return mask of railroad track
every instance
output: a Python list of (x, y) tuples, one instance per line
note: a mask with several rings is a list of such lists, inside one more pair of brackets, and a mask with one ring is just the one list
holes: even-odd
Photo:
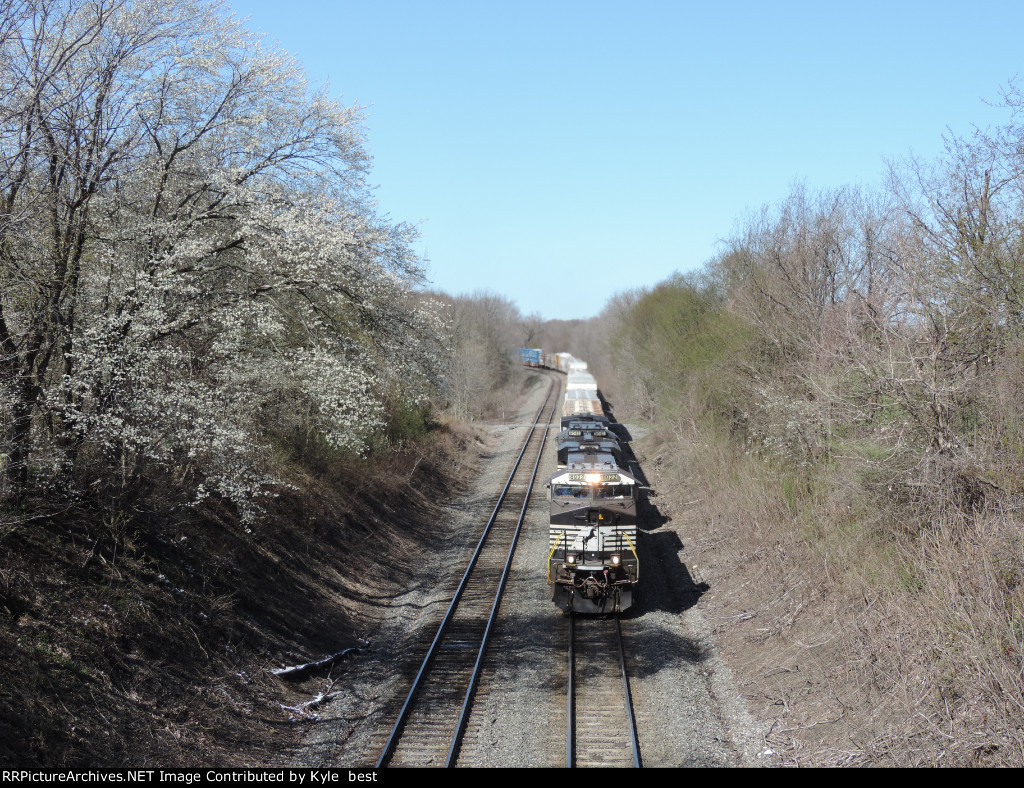
[(457, 759), (461, 740), (485, 656), (487, 643), (498, 609), (542, 455), (549, 426), (559, 404), (554, 378), (541, 406), (460, 583), (414, 680), (376, 764), (377, 768), (388, 766), (453, 766)]
[(568, 720), (566, 765), (570, 767), (641, 767), (641, 759), (627, 671), (619, 616), (589, 616), (569, 615), (568, 620)]

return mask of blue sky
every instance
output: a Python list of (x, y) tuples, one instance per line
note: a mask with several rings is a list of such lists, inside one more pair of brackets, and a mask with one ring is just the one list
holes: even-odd
[[(397, 0), (250, 0), (229, 3), (233, 12), (303, 61), (312, 83), (327, 82), (343, 103), (365, 106), (367, 138), (381, 212), (419, 226), (418, 250), (428, 257), (432, 286), (454, 294), (485, 290), (507, 296), (525, 313), (565, 319), (594, 316), (611, 295), (697, 267), (712, 256), (745, 212), (781, 199), (798, 179), (812, 188), (880, 183), (886, 161), (914, 153), (931, 159), (942, 151), (942, 135), (1005, 121), (1004, 112), (987, 105), (1019, 71), (1024, 78), (1024, 2), (731, 2), (699, 3), (667, 0), (622, 2)], [(566, 299), (565, 280), (585, 280), (591, 300)]]

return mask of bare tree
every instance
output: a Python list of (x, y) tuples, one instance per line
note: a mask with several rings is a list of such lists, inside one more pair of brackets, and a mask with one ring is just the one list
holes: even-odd
[(478, 292), (468, 296), (444, 296), (451, 322), (452, 356), (449, 383), (453, 411), (460, 417), (469, 418), (491, 413), (502, 404), (507, 404), (513, 398), (519, 366), (518, 349), (522, 347), (521, 340), (523, 328), (522, 318), (516, 305), (508, 299), (488, 292)]

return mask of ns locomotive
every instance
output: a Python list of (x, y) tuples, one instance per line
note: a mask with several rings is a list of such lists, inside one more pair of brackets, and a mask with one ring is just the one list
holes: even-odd
[(554, 602), (564, 610), (577, 613), (612, 613), (627, 610), (632, 604), (639, 573), (636, 537), (638, 480), (625, 466), (621, 446), (603, 410), (594, 378), (587, 372), (585, 363), (571, 357), (558, 364), (569, 374), (558, 444), (558, 470), (548, 481), (549, 524), (548, 582), (552, 585)]

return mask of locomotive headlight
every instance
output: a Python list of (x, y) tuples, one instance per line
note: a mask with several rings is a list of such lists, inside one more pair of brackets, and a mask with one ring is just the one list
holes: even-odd
[(598, 483), (602, 480), (600, 474), (586, 474), (586, 479), (587, 483), (594, 484)]
[(612, 566), (619, 566), (621, 563), (621, 554), (611, 554), (610, 558)]
[(576, 554), (569, 553), (566, 557), (566, 565), (575, 565), (577, 558)]

